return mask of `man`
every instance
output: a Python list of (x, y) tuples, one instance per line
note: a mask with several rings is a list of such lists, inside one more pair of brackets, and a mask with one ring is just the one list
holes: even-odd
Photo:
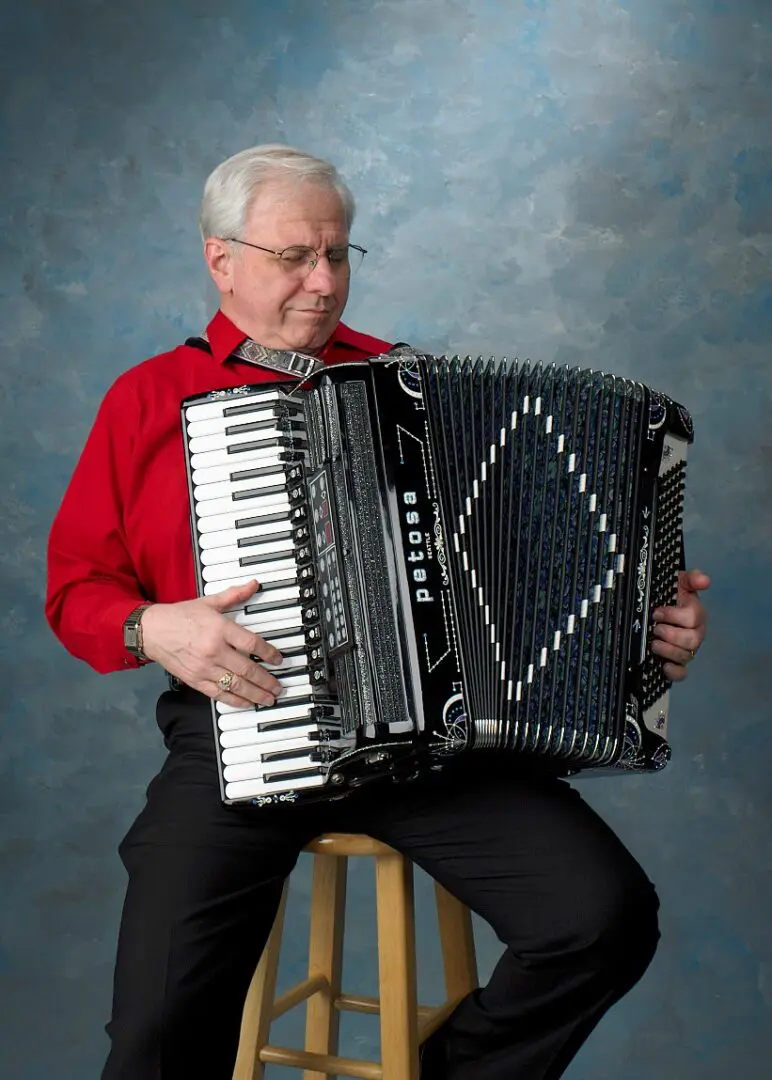
[[(272, 704), (280, 687), (269, 668), (282, 660), (274, 648), (222, 614), (253, 595), (256, 583), (196, 599), (179, 404), (194, 393), (276, 379), (276, 372), (251, 366), (244, 358), (244, 341), (313, 354), (330, 364), (384, 352), (388, 343), (356, 333), (339, 322), (348, 296), (352, 258), (360, 254), (348, 241), (355, 204), (332, 165), (286, 147), (264, 146), (242, 152), (219, 166), (206, 183), (201, 215), (204, 256), (222, 299), (207, 332), (207, 350), (184, 344), (121, 375), (106, 396), (51, 532), (47, 617), (70, 652), (104, 673), (154, 660), (184, 685), (158, 699), (157, 718), (169, 753), (148, 791), (147, 803), (120, 847), (129, 878), (119, 941), (109, 1056), (103, 1080), (230, 1080), (244, 994), (272, 924), (281, 888), (303, 846), (322, 831), (357, 829), (402, 850), (490, 922), (507, 948), (488, 985), (462, 1003), (425, 1052), (421, 1074), (430, 1080), (495, 1080), (558, 1077), (604, 1012), (640, 978), (656, 948), (656, 901), (654, 889), (622, 844), (566, 783), (547, 777), (471, 771), (401, 786), (386, 799), (366, 788), (339, 803), (279, 808), (226, 807), (220, 802), (208, 702), (211, 697), (236, 706)], [(679, 681), (705, 636), (705, 615), (696, 593), (710, 584), (704, 574), (682, 573), (678, 606), (658, 613), (655, 648), (672, 680)]]

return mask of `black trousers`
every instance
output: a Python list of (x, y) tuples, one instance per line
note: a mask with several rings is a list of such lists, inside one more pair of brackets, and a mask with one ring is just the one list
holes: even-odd
[(469, 773), (458, 768), (412, 784), (378, 782), (340, 802), (280, 808), (225, 807), (220, 803), (208, 701), (189, 690), (160, 696), (157, 717), (170, 752), (160, 773), (149, 785), (147, 803), (119, 849), (129, 877), (118, 946), (110, 1052), (102, 1080), (231, 1080), (244, 995), (272, 924), (283, 884), (304, 845), (323, 831), (362, 831), (402, 851), (492, 925), (505, 948), (488, 984), (465, 999), (434, 1039), (424, 1061), (427, 1080), (540, 1080), (559, 1077), (604, 1012), (636, 983), (650, 962), (658, 939), (656, 893), (641, 869), (614, 834), (567, 783), (556, 779), (512, 775), (486, 766)]

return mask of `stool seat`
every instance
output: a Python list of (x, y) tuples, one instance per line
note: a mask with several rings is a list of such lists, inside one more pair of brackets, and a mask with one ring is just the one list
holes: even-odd
[(330, 855), (340, 857), (356, 856), (373, 857), (392, 856), (398, 854), (395, 850), (386, 844), (363, 834), (333, 833), (326, 833), (313, 840), (304, 848), (305, 852), (317, 855)]
[[(441, 1025), (460, 1000), (479, 985), (470, 911), (436, 882), (435, 888), (447, 1000), (436, 1008), (417, 1004), (413, 872), (412, 862), (386, 844), (363, 834), (329, 833), (315, 839), (303, 849), (314, 856), (308, 971), (308, 978), (275, 999), (275, 990), (288, 885), (284, 889), (275, 922), (246, 997), (233, 1080), (262, 1080), (266, 1062), (304, 1069), (304, 1080), (323, 1080), (340, 1075), (370, 1080), (419, 1080), (419, 1045)], [(378, 934), (379, 998), (343, 993), (341, 984), (348, 856), (367, 856), (375, 859)], [(338, 1057), (339, 1017), (342, 1010), (380, 1015), (381, 1063)], [(303, 1001), (307, 1003), (305, 1048), (297, 1049), (269, 1044), (271, 1022)]]

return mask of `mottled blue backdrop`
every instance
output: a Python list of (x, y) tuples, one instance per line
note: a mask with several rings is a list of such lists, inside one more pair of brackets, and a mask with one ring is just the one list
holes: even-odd
[[(348, 319), (363, 330), (439, 350), (506, 353), (603, 367), (651, 381), (689, 405), (698, 437), (689, 465), (688, 560), (712, 572), (712, 637), (673, 704), (674, 764), (658, 778), (584, 781), (584, 788), (658, 882), (663, 902), (663, 946), (647, 978), (609, 1017), (569, 1072), (570, 1080), (764, 1080), (770, 1076), (772, 973), (770, 794), (772, 444), (769, 425), (772, 325), (772, 14), (767, 0), (334, 0), (129, 2), (31, 0), (4, 5), (2, 129), (2, 452), (7, 478), (0, 487), (0, 657), (4, 703), (0, 750), (0, 1073), (11, 1080), (96, 1078), (104, 1054), (112, 959), (124, 879), (114, 851), (161, 756), (151, 708), (161, 680), (156, 671), (98, 677), (59, 649), (41, 618), (46, 532), (103, 392), (118, 373), (203, 326), (214, 302), (200, 256), (195, 220), (203, 178), (220, 159), (255, 142), (280, 140), (332, 157), (349, 179), (361, 204), (353, 238), (371, 250), (355, 286)], [(369, 866), (356, 865), (346, 960), (351, 989), (372, 990), (375, 976)], [(422, 934), (422, 993), (429, 1000), (440, 992), (440, 964), (429, 933)], [(377, 1033), (368, 1019), (345, 1026), (345, 1052), (375, 1052)], [(289, 926), (303, 929), (308, 891), (308, 866), (296, 875)], [(302, 933), (289, 934), (282, 979), (297, 975), (303, 960)], [(498, 948), (481, 928), (481, 966), (489, 971)], [(421, 881), (422, 920), (431, 926), (430, 893)]]

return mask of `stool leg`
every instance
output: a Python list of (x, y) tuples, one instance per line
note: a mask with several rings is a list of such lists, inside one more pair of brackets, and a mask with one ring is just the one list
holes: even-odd
[(413, 867), (409, 860), (395, 854), (376, 858), (376, 881), (377, 901), (382, 1080), (418, 1080), (418, 1036), (413, 889)]
[[(347, 858), (316, 854), (314, 858), (311, 911), (308, 978), (318, 975), (324, 976), (329, 988), (312, 995), (307, 1003), (305, 1050), (317, 1053), (338, 1055), (339, 1015), (335, 1003), (341, 994), (341, 983), (347, 875)], [(326, 1074), (315, 1071), (304, 1070), (304, 1080), (326, 1080)]]
[(239, 1046), (232, 1080), (263, 1080), (264, 1067), (259, 1056), (261, 1049), (268, 1042), (275, 991), (289, 882), (285, 882), (280, 902), (272, 929), (247, 993), (242, 1019)]
[(435, 882), (435, 890), (447, 996), (448, 1000), (455, 1002), (464, 997), (479, 985), (472, 921), (469, 909), (439, 884)]

